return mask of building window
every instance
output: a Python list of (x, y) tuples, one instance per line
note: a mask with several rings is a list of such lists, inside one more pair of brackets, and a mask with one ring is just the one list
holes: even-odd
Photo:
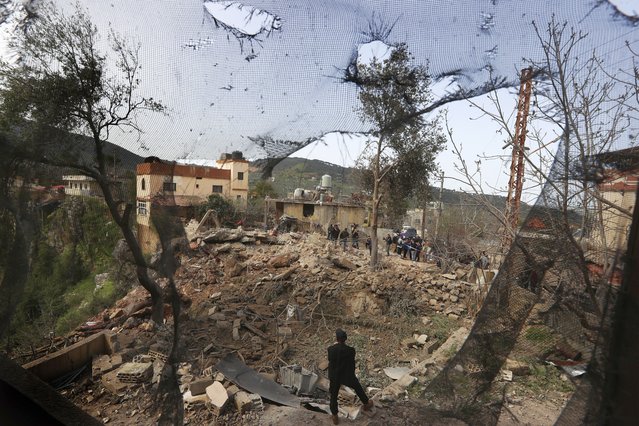
[(244, 172), (238, 172), (237, 175), (237, 179), (240, 180), (244, 180)]
[(314, 205), (312, 204), (303, 204), (303, 216), (306, 217), (310, 217), (314, 215)]
[(137, 209), (138, 215), (147, 215), (148, 213), (147, 209), (146, 202), (138, 202), (138, 207)]
[(176, 183), (172, 182), (164, 182), (163, 185), (163, 190), (168, 192), (172, 192), (176, 191)]
[(141, 190), (145, 190), (145, 178), (142, 178), (141, 183)]
[(213, 185), (212, 188), (212, 192), (215, 193), (222, 193), (223, 191), (223, 186), (219, 185)]

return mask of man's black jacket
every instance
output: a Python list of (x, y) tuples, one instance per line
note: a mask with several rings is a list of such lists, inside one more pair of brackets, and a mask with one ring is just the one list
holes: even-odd
[(329, 372), (329, 380), (332, 382), (344, 383), (349, 382), (355, 377), (355, 349), (343, 343), (336, 343), (328, 348)]

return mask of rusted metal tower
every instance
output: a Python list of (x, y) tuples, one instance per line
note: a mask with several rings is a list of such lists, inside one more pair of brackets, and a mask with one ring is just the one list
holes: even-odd
[(504, 253), (508, 250), (513, 240), (513, 233), (517, 228), (519, 219), (521, 195), (522, 194), (524, 175), (524, 153), (527, 130), (526, 131), (532, 88), (532, 77), (533, 73), (532, 68), (526, 68), (521, 71), (520, 82), (521, 80), (517, 109), (514, 138), (512, 142), (512, 154), (511, 167), (505, 216), (506, 224), (503, 237), (502, 246)]

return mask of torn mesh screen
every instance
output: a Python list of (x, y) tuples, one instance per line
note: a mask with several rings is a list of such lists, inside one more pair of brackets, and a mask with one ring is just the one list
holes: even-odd
[[(544, 54), (531, 22), (543, 29), (553, 17), (589, 34), (574, 56), (587, 57), (596, 49), (606, 72), (632, 68), (632, 59), (624, 43), (636, 41), (635, 21), (619, 13), (609, 2), (539, 1), (532, 2), (488, 1), (306, 1), (204, 2), (197, 0), (174, 2), (114, 1), (82, 2), (103, 35), (109, 27), (140, 43), (141, 93), (159, 99), (169, 108), (169, 114), (138, 117), (143, 134), (114, 134), (110, 141), (141, 155), (171, 159), (216, 159), (223, 152), (242, 151), (247, 158), (281, 159), (331, 132), (367, 132), (371, 128), (357, 116), (357, 85), (348, 78), (357, 67), (358, 49), (369, 42), (382, 41), (387, 44), (405, 42), (417, 65), (427, 65), (436, 86), (434, 104), (484, 94), (498, 87), (518, 87), (518, 72), (531, 61), (543, 61)], [(506, 256), (463, 348), (427, 387), (424, 402), (449, 415), (476, 423), (488, 424), (496, 421), (490, 401), (502, 402), (490, 387), (513, 348), (533, 351), (531, 340), (525, 338), (532, 325), (547, 332), (535, 341), (552, 351), (544, 360), (586, 370), (586, 375), (573, 379), (578, 390), (560, 420), (570, 425), (599, 420), (608, 363), (607, 352), (621, 275), (629, 222), (624, 214), (591, 198), (580, 202), (581, 195), (602, 185), (602, 179), (573, 164), (584, 164), (584, 155), (572, 133), (562, 139), (547, 182)], [(593, 152), (599, 154), (631, 147), (633, 124), (627, 132)], [(620, 166), (615, 158), (591, 158), (595, 170), (630, 170), (638, 164)], [(623, 200), (622, 208), (628, 210), (636, 202)], [(574, 228), (590, 233), (576, 235)], [(542, 84), (536, 91), (550, 90)]]

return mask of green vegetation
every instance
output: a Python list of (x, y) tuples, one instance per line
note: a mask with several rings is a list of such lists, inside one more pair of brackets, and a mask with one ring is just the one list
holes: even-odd
[(574, 387), (569, 380), (561, 378), (562, 374), (560, 370), (553, 366), (547, 365), (533, 364), (531, 367), (531, 375), (526, 377), (524, 384), (528, 389), (536, 394), (545, 394), (550, 391), (567, 392), (574, 391)]
[(239, 217), (239, 213), (237, 207), (230, 201), (226, 198), (217, 194), (213, 194), (209, 196), (207, 201), (199, 206), (197, 212), (199, 217), (202, 218), (208, 210), (212, 210), (216, 212), (218, 219), (222, 225), (235, 225), (235, 224)]
[(446, 340), (459, 326), (457, 321), (452, 319), (445, 315), (437, 314), (431, 317), (432, 322), (428, 329), (430, 337), (431, 336), (438, 340), (440, 344), (446, 341)]
[(124, 288), (107, 278), (100, 288), (96, 287), (94, 275), (111, 271), (115, 267), (112, 253), (120, 235), (119, 230), (110, 217), (107, 207), (101, 199), (68, 197), (58, 209), (45, 220), (41, 234), (34, 243), (31, 268), (24, 292), (11, 323), (13, 333), (10, 344), (20, 346), (38, 344), (45, 338), (66, 333), (106, 307), (123, 294)]
[(547, 343), (553, 341), (554, 339), (552, 332), (548, 327), (544, 326), (532, 326), (526, 329), (525, 334), (526, 339), (532, 342), (539, 343)]

